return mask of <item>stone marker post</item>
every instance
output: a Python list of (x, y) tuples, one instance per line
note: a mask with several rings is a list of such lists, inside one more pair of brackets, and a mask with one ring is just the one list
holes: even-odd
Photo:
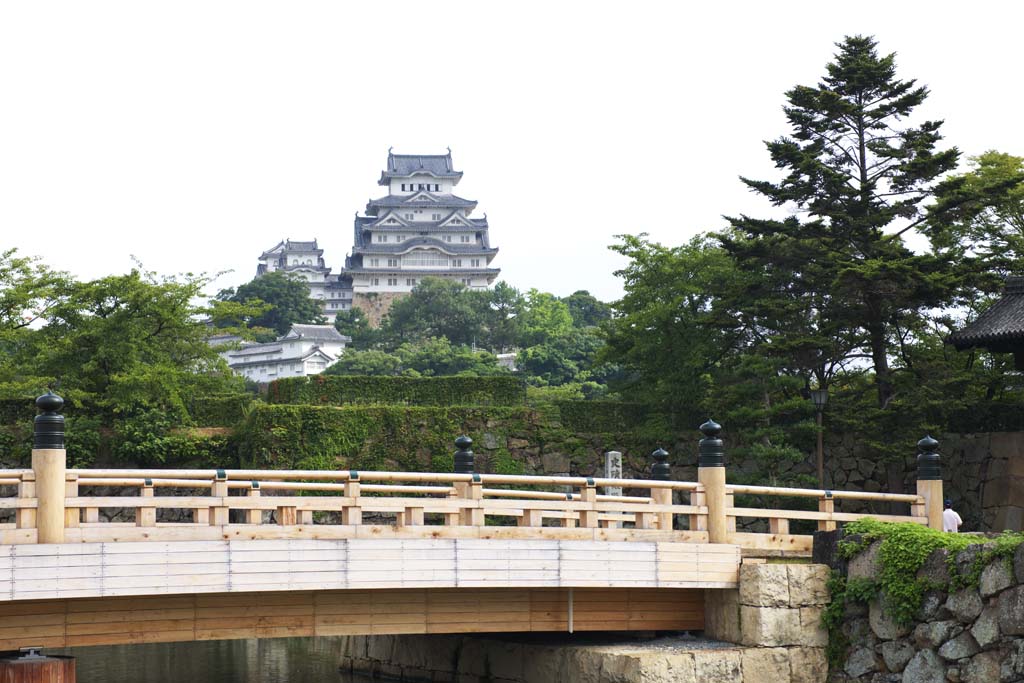
[(917, 443), (919, 451), (917, 458), (918, 469), (917, 474), (917, 493), (924, 498), (925, 511), (928, 521), (928, 527), (942, 531), (943, 527), (942, 517), (943, 513), (943, 486), (940, 457), (937, 451), (939, 443), (933, 438), (927, 435)]
[[(604, 476), (608, 479), (622, 479), (622, 453), (618, 451), (609, 451), (604, 454), (605, 461)], [(623, 491), (622, 487), (613, 487), (609, 486), (604, 488), (605, 495), (621, 496)]]
[(34, 474), (37, 503), (36, 525), (38, 543), (64, 543), (66, 479), (66, 453), (64, 441), (64, 417), (58, 413), (65, 401), (50, 391), (36, 399), (36, 405), (42, 412), (34, 418), (34, 434), (32, 456), (32, 469)]
[(708, 511), (707, 524), (710, 543), (729, 543), (727, 520), (726, 474), (723, 441), (719, 438), (722, 426), (710, 419), (699, 427), (704, 436), (699, 443), (698, 480), (704, 487), (706, 504)]

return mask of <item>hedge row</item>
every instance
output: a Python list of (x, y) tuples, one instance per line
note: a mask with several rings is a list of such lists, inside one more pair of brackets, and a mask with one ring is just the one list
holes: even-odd
[(502, 376), (486, 377), (440, 377), (434, 378), (335, 376), (316, 375), (311, 377), (301, 377), (280, 379), (270, 383), (267, 398), (271, 404), (312, 405), (341, 405), (364, 404), (428, 406), (524, 406), (526, 394), (525, 384), (520, 378)]
[(243, 419), (248, 408), (254, 401), (253, 395), (245, 393), (217, 395), (193, 399), (189, 408), (189, 412), (194, 424), (203, 427), (233, 427), (238, 425)]

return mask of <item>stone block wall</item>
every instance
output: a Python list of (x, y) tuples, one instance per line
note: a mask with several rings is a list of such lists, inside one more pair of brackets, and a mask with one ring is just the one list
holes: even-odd
[(463, 683), (822, 683), (826, 680), (823, 658), (818, 656), (818, 648), (784, 647), (742, 647), (727, 643), (713, 643), (687, 638), (668, 637), (644, 642), (619, 638), (617, 642), (602, 642), (602, 638), (588, 644), (586, 635), (575, 640), (562, 634), (549, 634), (542, 637), (418, 636), (352, 636), (344, 638), (342, 671), (402, 681), (439, 681)]
[[(932, 586), (945, 586), (927, 591), (914, 621), (908, 624), (897, 623), (886, 612), (883, 601), (874, 600), (866, 605), (847, 604), (841, 631), (850, 644), (840, 666), (830, 674), (831, 683), (1024, 683), (1024, 544), (1018, 547), (1012, 560), (996, 558), (984, 567), (977, 585), (955, 590), (950, 587), (949, 562), (966, 569), (982, 553), (993, 548), (992, 543), (969, 546), (952, 559), (946, 549), (934, 550), (917, 573)], [(849, 578), (876, 579), (880, 570), (877, 543), (851, 560), (848, 570)]]
[[(733, 590), (707, 591), (705, 615), (706, 623), (705, 633), (710, 637), (746, 646), (744, 671), (757, 668), (766, 672), (764, 677), (744, 680), (787, 681), (780, 673), (789, 668), (789, 680), (796, 683), (825, 681), (827, 670), (825, 648), (829, 639), (822, 620), (823, 610), (830, 600), (827, 584), (829, 569), (824, 565), (751, 562), (748, 558), (741, 567), (739, 589)], [(770, 677), (766, 676), (769, 668), (774, 674)]]
[[(971, 434), (953, 433), (938, 435), (944, 478), (944, 494), (954, 501), (954, 506), (964, 519), (964, 531), (1024, 530), (1024, 432), (991, 432)], [(909, 445), (906, 459), (901, 462), (881, 462), (866, 455), (862, 444), (850, 436), (834, 435), (826, 443), (826, 486), (838, 490), (914, 492), (916, 471), (913, 447)], [(844, 504), (843, 511), (884, 513), (889, 511), (884, 504), (864, 504), (860, 510), (855, 505)]]

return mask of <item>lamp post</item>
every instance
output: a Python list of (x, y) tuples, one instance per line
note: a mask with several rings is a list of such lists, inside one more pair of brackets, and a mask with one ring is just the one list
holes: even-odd
[(823, 440), (823, 412), (828, 400), (828, 391), (824, 387), (810, 391), (810, 397), (816, 409), (817, 437), (817, 468), (819, 487), (824, 489), (824, 463)]

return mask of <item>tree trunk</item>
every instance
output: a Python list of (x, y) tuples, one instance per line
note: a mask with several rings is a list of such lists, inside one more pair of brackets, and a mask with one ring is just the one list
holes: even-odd
[(872, 359), (875, 374), (875, 378), (878, 400), (878, 404), (881, 409), (886, 409), (893, 395), (893, 389), (890, 369), (888, 363), (884, 326), (881, 322), (868, 325)]

